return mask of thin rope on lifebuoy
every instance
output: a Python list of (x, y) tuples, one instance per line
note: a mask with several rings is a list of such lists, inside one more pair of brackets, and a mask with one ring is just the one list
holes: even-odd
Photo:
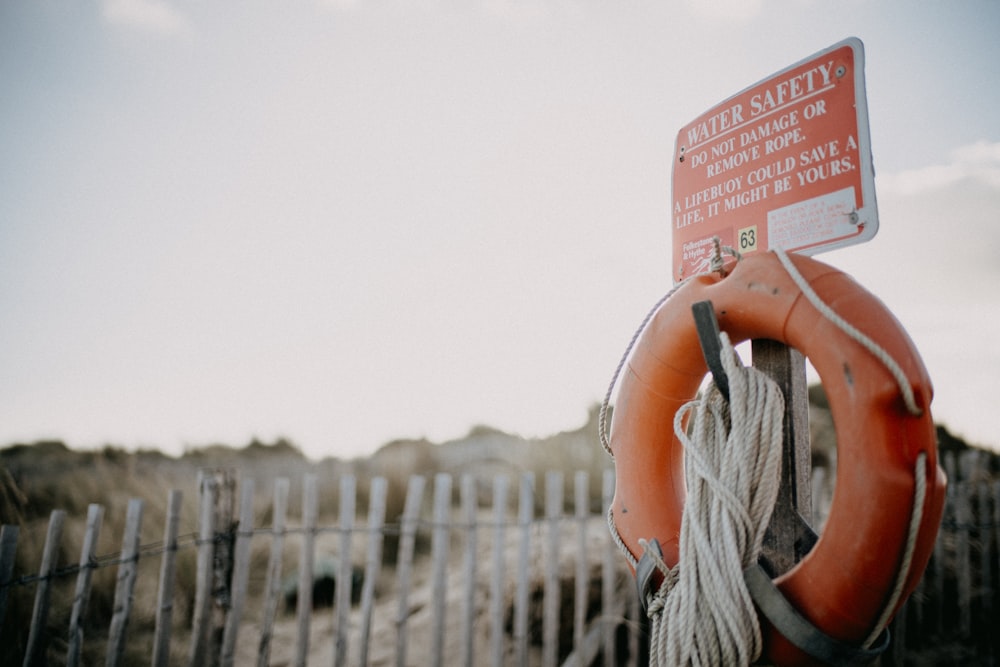
[(863, 644), (863, 647), (868, 648), (873, 644), (888, 624), (899, 600), (903, 593), (912, 562), (914, 552), (922, 521), (927, 488), (926, 465), (927, 456), (926, 452), (920, 452), (917, 458), (914, 471), (915, 483), (913, 507), (901, 564), (890, 597), (872, 631)]
[(792, 279), (810, 302), (822, 315), (870, 352), (883, 364), (897, 382), (908, 411), (915, 416), (921, 416), (923, 412), (916, 402), (913, 390), (906, 378), (904, 371), (891, 355), (874, 341), (844, 319), (822, 300), (798, 271), (784, 250), (780, 248), (775, 248), (774, 252)]
[[(739, 261), (741, 257), (740, 253), (730, 246), (723, 246), (717, 235), (713, 239), (714, 252), (710, 264), (710, 270), (704, 273), (691, 276), (673, 286), (664, 296), (660, 298), (648, 312), (634, 333), (619, 361), (606, 392), (600, 408), (598, 425), (600, 441), (607, 454), (613, 459), (614, 455), (611, 449), (607, 431), (607, 413), (612, 395), (623, 368), (635, 344), (649, 322), (664, 303), (679, 289), (689, 281), (699, 275), (704, 275), (712, 273), (719, 273), (724, 276), (724, 265), (723, 252)], [(616, 537), (618, 532), (612, 531)], [(612, 524), (614, 519), (608, 519)]]

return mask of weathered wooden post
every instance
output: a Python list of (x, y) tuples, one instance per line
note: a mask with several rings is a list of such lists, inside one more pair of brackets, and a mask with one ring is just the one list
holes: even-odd
[(234, 664), (237, 640), (247, 594), (250, 563), (250, 544), (254, 530), (253, 507), (255, 485), (252, 479), (244, 480), (240, 498), (240, 505), (238, 525), (238, 533), (232, 543), (230, 575), (230, 606), (225, 621), (225, 628), (222, 639), (220, 657), (221, 667), (230, 667)]
[(395, 622), (396, 630), (396, 667), (405, 667), (406, 661), (408, 630), (407, 626), (410, 610), (409, 598), (417, 529), (426, 481), (423, 476), (411, 476), (408, 481), (404, 510), (400, 522), (401, 533), (397, 561), (397, 576), (399, 584), (398, 605)]
[(219, 663), (227, 615), (231, 604), (230, 584), (233, 566), (235, 493), (237, 474), (233, 469), (201, 469), (199, 473), (199, 485), (201, 505), (197, 584), (190, 659), (190, 664), (214, 667)]
[(127, 627), (132, 608), (134, 590), (138, 572), (138, 564), (141, 539), (141, 526), (144, 508), (144, 500), (135, 498), (128, 503), (125, 529), (114, 600), (114, 610), (109, 630), (107, 657), (107, 667), (116, 667), (123, 662), (125, 645), (127, 634)]
[(302, 543), (300, 552), (296, 604), (296, 650), (293, 664), (297, 667), (304, 667), (308, 661), (312, 604), (313, 584), (318, 513), (318, 480), (315, 473), (306, 473), (303, 478), (302, 503)]
[(273, 511), (271, 549), (268, 563), (265, 587), (265, 596), (261, 624), (261, 632), (258, 648), (258, 667), (266, 667), (269, 663), (274, 624), (280, 595), (283, 551), (286, 529), (286, 520), (290, 483), (288, 478), (279, 478), (275, 480), (273, 496)]
[(775, 506), (763, 546), (763, 554), (777, 575), (788, 571), (805, 555), (816, 541), (805, 519), (811, 516), (811, 459), (807, 386), (806, 379), (805, 358), (796, 350), (776, 341), (759, 339), (752, 341), (752, 365), (766, 374), (778, 384), (785, 398), (784, 432), (781, 481)]
[(9, 585), (13, 577), (13, 570), (15, 562), (16, 547), (20, 530), (18, 526), (5, 524), (0, 529), (0, 626), (2, 626), (6, 610)]
[(166, 667), (169, 663), (173, 616), (173, 603), (177, 553), (178, 547), (177, 543), (180, 514), (183, 495), (180, 490), (172, 490), (168, 493), (167, 504), (167, 513), (165, 522), (163, 543), (164, 551), (161, 562), (152, 657), (151, 661), (152, 667)]
[(84, 623), (91, 590), (91, 583), (97, 542), (104, 513), (104, 508), (98, 504), (90, 504), (88, 508), (87, 525), (79, 563), (79, 570), (70, 620), (69, 637), (69, 643), (66, 662), (68, 667), (74, 667), (79, 664), (83, 647), (84, 635)]
[(24, 663), (25, 667), (35, 664), (46, 664), (45, 653), (46, 642), (43, 636), (46, 628), (49, 609), (51, 584), (50, 579), (51, 572), (55, 569), (66, 512), (62, 510), (53, 510), (51, 514), (39, 572), (39, 576)]

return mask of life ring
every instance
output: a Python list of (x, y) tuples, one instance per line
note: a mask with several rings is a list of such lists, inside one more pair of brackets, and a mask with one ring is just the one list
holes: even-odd
[[(807, 621), (835, 640), (856, 646), (868, 637), (889, 601), (903, 562), (915, 494), (914, 470), (919, 456), (925, 455), (926, 490), (920, 525), (896, 610), (915, 588), (931, 554), (943, 510), (946, 480), (937, 462), (936, 434), (929, 407), (933, 391), (928, 374), (908, 334), (882, 303), (843, 272), (806, 256), (791, 256), (791, 262), (814, 292), (837, 314), (884, 349), (898, 363), (914, 393), (921, 416), (907, 413), (895, 377), (865, 348), (830, 321), (808, 300), (773, 251), (744, 257), (725, 278), (715, 274), (700, 275), (683, 284), (660, 306), (640, 335), (622, 372), (612, 418), (609, 447), (616, 467), (616, 488), (610, 514), (625, 547), (637, 558), (642, 552), (639, 540), (658, 539), (667, 566), (677, 565), (682, 512), (685, 498), (683, 450), (673, 431), (675, 413), (695, 396), (707, 371), (692, 313), (692, 304), (710, 299), (720, 328), (734, 344), (754, 338), (779, 341), (804, 353), (818, 373), (829, 398), (838, 446), (837, 475), (832, 505), (823, 533), (811, 551), (793, 568), (773, 581), (778, 591)], [(779, 665), (815, 662), (760, 615), (765, 659)]]

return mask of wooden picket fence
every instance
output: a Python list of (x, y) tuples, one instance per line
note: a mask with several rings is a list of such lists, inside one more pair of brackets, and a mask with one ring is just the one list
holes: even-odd
[[(19, 528), (5, 525), (0, 532), (0, 625), (4, 620), (9, 591), (34, 586), (34, 605), (22, 664), (80, 664), (84, 641), (106, 641), (106, 665), (136, 663), (134, 652), (126, 653), (140, 563), (159, 558), (154, 635), (144, 665), (307, 664), (318, 659), (338, 665), (625, 665), (644, 665), (643, 626), (632, 581), (609, 537), (602, 512), (594, 511), (587, 472), (573, 475), (571, 511), (567, 511), (564, 473), (551, 471), (544, 476), (544, 502), (536, 503), (535, 474), (521, 474), (515, 490), (506, 476), (485, 479), (461, 475), (455, 503), (452, 475), (414, 476), (408, 479), (404, 508), (398, 520), (386, 521), (386, 479), (372, 478), (364, 512), (359, 512), (356, 477), (340, 476), (337, 525), (318, 524), (316, 474), (303, 476), (300, 522), (289, 522), (289, 479), (276, 479), (268, 527), (255, 525), (253, 480), (238, 485), (233, 471), (204, 471), (201, 476), (198, 536), (178, 535), (181, 492), (170, 491), (162, 543), (140, 545), (144, 501), (130, 500), (121, 552), (109, 557), (94, 553), (105, 509), (91, 504), (78, 563), (57, 563), (66, 515), (53, 511), (38, 573), (30, 576), (13, 571)], [(1000, 541), (1000, 480), (980, 473), (980, 458), (975, 452), (944, 458), (951, 481), (941, 534), (923, 582), (893, 623), (893, 644), (881, 664), (937, 663), (962, 659), (963, 664), (996, 664), (1000, 659)], [(113, 611), (104, 636), (84, 638), (93, 573), (104, 567), (117, 567)], [(178, 553), (195, 549), (197, 568), (192, 621), (179, 651), (177, 625), (173, 617)], [(358, 584), (336, 586), (329, 614), (313, 604), (318, 538), (337, 556), (333, 581)], [(53, 628), (49, 615), (54, 583), (76, 578), (68, 628)], [(253, 543), (269, 546), (262, 590), (250, 590)], [(389, 535), (398, 540), (395, 562), (383, 567), (383, 541)], [(601, 480), (602, 508), (610, 504), (615, 476), (607, 470)], [(289, 608), (282, 575), (294, 571), (294, 609)], [(298, 543), (297, 561), (286, 563), (285, 552), (293, 536)], [(424, 509), (428, 480), (433, 486), (429, 509)]]
[[(479, 505), (485, 481), (466, 474), (459, 479), (459, 506), (454, 508), (452, 475), (435, 474), (429, 517), (422, 511), (428, 479), (419, 475), (409, 478), (404, 511), (397, 524), (385, 522), (386, 479), (372, 478), (365, 515), (356, 511), (357, 483), (351, 474), (339, 478), (339, 516), (336, 526), (318, 526), (316, 474), (304, 475), (300, 524), (288, 523), (289, 479), (276, 480), (269, 528), (257, 528), (253, 511), (254, 483), (245, 480), (235, 504), (235, 474), (208, 470), (200, 477), (200, 528), (197, 538), (184, 540), (177, 529), (182, 499), (179, 491), (170, 492), (163, 542), (150, 548), (138, 544), (144, 501), (130, 501), (122, 549), (118, 558), (98, 558), (94, 551), (104, 509), (96, 504), (89, 507), (86, 535), (78, 565), (55, 563), (66, 513), (53, 511), (38, 575), (20, 576), (11, 568), (19, 530), (4, 525), (0, 541), (0, 623), (8, 590), (15, 586), (37, 587), (24, 665), (52, 662), (79, 665), (91, 578), (96, 567), (118, 567), (114, 612), (108, 626), (106, 664), (123, 664), (140, 560), (160, 558), (154, 639), (147, 665), (270, 665), (284, 597), (282, 572), (296, 572), (292, 654), (274, 662), (306, 666), (315, 647), (319, 615), (312, 602), (318, 536), (335, 535), (339, 568), (333, 580), (348, 582), (355, 578), (355, 540), (366, 542), (360, 591), (337, 585), (329, 641), (335, 665), (484, 664), (591, 664), (603, 652), (606, 665), (621, 664), (639, 652), (637, 632), (622, 643), (622, 633), (637, 625), (638, 610), (621, 560), (608, 539), (602, 515), (590, 512), (589, 475), (574, 475), (574, 512), (565, 514), (563, 472), (545, 474), (544, 515), (536, 516), (535, 475), (521, 476), (515, 517), (508, 517), (510, 480), (506, 477), (491, 478), (492, 507), (484, 514)], [(197, 549), (197, 570), (193, 622), (185, 655), (177, 655), (172, 615), (177, 556), (183, 549)], [(48, 622), (52, 582), (59, 577), (77, 577), (65, 654), (57, 655), (52, 646), (62, 644)], [(265, 584), (252, 630), (245, 626), (251, 541), (271, 541)], [(399, 537), (392, 600), (376, 605), (376, 590), (383, 573), (382, 547), (386, 535)], [(415, 604), (415, 565), (421, 561), (417, 542), (430, 536), (429, 598)], [(301, 541), (297, 562), (284, 563), (285, 541), (292, 535)], [(599, 564), (600, 604), (595, 609), (589, 589), (594, 562)], [(382, 640), (378, 660), (372, 654), (375, 635), (392, 638), (393, 654), (387, 661)], [(426, 606), (430, 612), (417, 637), (414, 632), (415, 610)], [(610, 502), (614, 475), (603, 477), (604, 500)], [(569, 654), (564, 636), (567, 618), (572, 628)], [(571, 570), (566, 571), (566, 553), (577, 555)], [(604, 548), (595, 561), (594, 541)], [(479, 636), (488, 636), (488, 646), (475, 643)], [(562, 602), (573, 599), (569, 615)], [(243, 649), (253, 644), (252, 659)], [(571, 579), (575, 589), (562, 590)], [(485, 591), (487, 613), (481, 613)]]

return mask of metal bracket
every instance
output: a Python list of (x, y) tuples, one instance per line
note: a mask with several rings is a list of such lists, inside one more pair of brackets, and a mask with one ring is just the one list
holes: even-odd
[[(648, 601), (647, 596), (654, 583), (654, 576), (657, 571), (656, 566), (648, 553), (643, 553), (636, 567), (636, 581), (640, 603), (643, 611), (643, 618), (648, 610)], [(647, 549), (655, 551), (662, 561), (662, 550), (659, 542), (656, 538), (649, 540)]]
[(770, 576), (759, 564), (753, 564), (744, 570), (744, 578), (751, 596), (761, 613), (781, 635), (802, 651), (826, 664), (842, 666), (851, 665), (868, 665), (888, 648), (890, 640), (889, 630), (885, 628), (871, 648), (854, 646), (831, 637), (819, 629), (797, 611), (775, 585)]
[(721, 362), (721, 349), (720, 330), (711, 300), (706, 300), (692, 304), (692, 311), (703, 354), (716, 386), (728, 403), (730, 395), (728, 378)]

